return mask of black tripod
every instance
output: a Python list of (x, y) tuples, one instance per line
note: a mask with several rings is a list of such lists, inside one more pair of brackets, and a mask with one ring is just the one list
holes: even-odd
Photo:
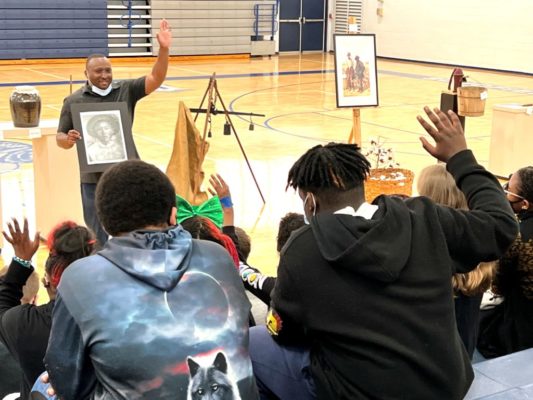
[[(207, 136), (210, 131), (211, 115), (225, 114), (226, 122), (225, 126), (229, 126), (230, 129), (227, 133), (225, 128), (225, 134), (230, 134), (233, 132), (237, 140), (239, 146), (258, 191), (263, 202), (264, 205), (266, 202), (245, 151), (239, 138), (233, 123), (229, 115), (237, 115), (258, 116), (263, 117), (266, 115), (251, 113), (228, 111), (218, 89), (215, 72), (214, 72), (209, 81), (208, 87), (203, 97), (199, 108), (191, 108), (190, 111), (196, 114), (193, 120), (196, 122), (200, 113), (205, 113), (206, 115), (202, 139), (202, 146), (205, 146)], [(216, 109), (216, 102), (218, 98), (223, 108), (220, 111)], [(207, 103), (206, 108), (203, 108), (204, 103), (207, 98)], [(205, 151), (204, 147), (201, 151)]]

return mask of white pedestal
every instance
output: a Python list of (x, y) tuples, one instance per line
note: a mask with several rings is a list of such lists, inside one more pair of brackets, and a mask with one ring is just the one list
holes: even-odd
[(533, 138), (533, 106), (525, 106), (517, 104), (500, 104), (493, 107), (493, 116), (491, 140), (489, 160), (489, 169), (492, 173), (503, 176), (506, 176), (525, 166), (531, 165), (532, 154), (531, 147), (531, 141)]
[[(74, 148), (67, 150), (58, 147), (56, 143), (56, 136), (58, 120), (42, 120), (38, 128), (15, 128), (12, 123), (0, 123), (0, 140), (19, 139), (31, 139), (33, 155), (34, 189), (36, 224), (36, 228), (41, 232), (41, 236), (46, 237), (48, 233), (56, 224), (67, 219), (72, 220), (80, 224), (84, 224), (80, 191), (80, 177), (76, 149)], [(4, 227), (2, 221), (1, 195), (0, 198), (0, 226)]]

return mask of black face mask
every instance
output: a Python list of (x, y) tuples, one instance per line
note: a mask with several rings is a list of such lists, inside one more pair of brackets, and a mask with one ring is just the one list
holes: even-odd
[(503, 185), (503, 190), (507, 195), (511, 195), (519, 199), (514, 201), (508, 200), (511, 205), (511, 206), (518, 203), (522, 202), (525, 200), (522, 196), (515, 193), (511, 192), (508, 190), (509, 184), (508, 182)]

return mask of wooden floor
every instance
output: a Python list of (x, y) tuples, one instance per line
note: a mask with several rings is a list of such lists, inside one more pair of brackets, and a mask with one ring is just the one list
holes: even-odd
[[(275, 244), (278, 220), (288, 211), (301, 212), (301, 202), (292, 190), (285, 192), (286, 176), (291, 165), (305, 150), (316, 144), (334, 141), (346, 141), (351, 127), (351, 109), (336, 109), (334, 82), (334, 60), (332, 54), (293, 55), (235, 60), (171, 62), (164, 90), (154, 93), (140, 102), (137, 107), (133, 131), (136, 144), (143, 159), (165, 168), (170, 158), (179, 100), (191, 107), (197, 107), (207, 87), (209, 76), (216, 71), (222, 99), (231, 110), (266, 114), (266, 118), (253, 118), (255, 131), (249, 131), (250, 118), (233, 118), (240, 138), (266, 200), (264, 207), (234, 136), (223, 136), (223, 117), (214, 117), (210, 151), (204, 167), (207, 174), (218, 172), (230, 183), (236, 211), (236, 224), (247, 230), (252, 237), (251, 264), (269, 273), (275, 274), (277, 259)], [(445, 90), (452, 68), (382, 60), (378, 62), (380, 107), (361, 110), (363, 149), (371, 138), (380, 138), (395, 150), (397, 160), (402, 166), (416, 172), (434, 161), (422, 150), (418, 137), (423, 133), (415, 118), (424, 105), (438, 106), (441, 91)], [(39, 88), (43, 102), (42, 119), (58, 119), (63, 98), (69, 94), (69, 80), (72, 75), (74, 91), (84, 79), (82, 61), (67, 64), (1, 65), (0, 73), (0, 122), (10, 120), (8, 98), (15, 85), (30, 84)], [(499, 103), (533, 103), (533, 80), (529, 76), (474, 70), (464, 70), (469, 80), (489, 86), (489, 96), (484, 117), (466, 119), (468, 143), (483, 165), (488, 162), (493, 105)], [(33, 217), (33, 189), (31, 165), (27, 163), (29, 142), (19, 141), (28, 144), (22, 148), (0, 142), (0, 165), (4, 221), (12, 215)], [(114, 78), (134, 78), (148, 73), (152, 64), (141, 62), (116, 63), (114, 69)], [(38, 259), (43, 260), (46, 255), (43, 251)]]

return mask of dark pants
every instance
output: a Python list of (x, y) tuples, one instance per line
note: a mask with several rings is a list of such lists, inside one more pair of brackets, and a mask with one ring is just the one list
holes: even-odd
[(3, 398), (9, 394), (17, 392), (20, 392), (21, 386), (21, 379), (22, 373), (18, 363), (11, 355), (2, 342), (0, 342), (0, 398)]
[(467, 296), (461, 293), (458, 293), (455, 298), (455, 313), (457, 326), (459, 333), (471, 360), (472, 359), (477, 342), (479, 327), (479, 323), (480, 307), (482, 299), (482, 294), (471, 296)]
[(309, 371), (310, 364), (309, 349), (303, 347), (289, 346), (281, 346), (274, 341), (264, 325), (250, 328), (250, 343), (249, 350), (255, 376), (261, 399), (300, 400), (316, 400), (314, 381)]
[(96, 184), (88, 183), (81, 183), (81, 193), (83, 209), (84, 219), (87, 226), (89, 228), (94, 232), (99, 243), (102, 247), (106, 243), (108, 239), (108, 235), (103, 228), (99, 221), (96, 213), (95, 200)]

